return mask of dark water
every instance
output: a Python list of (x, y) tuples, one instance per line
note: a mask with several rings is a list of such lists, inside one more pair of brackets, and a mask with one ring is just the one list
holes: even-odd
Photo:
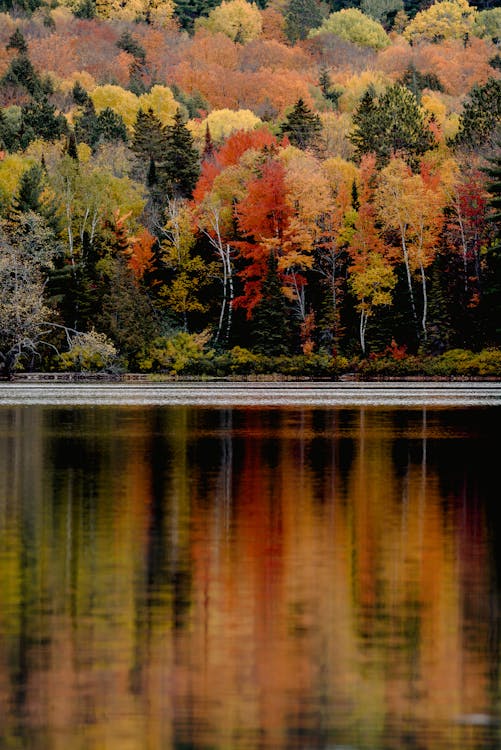
[(3, 406), (0, 410), (0, 748), (39, 750), (271, 750), (327, 748), (457, 750), (501, 747), (500, 622), (500, 408), (408, 409), (124, 407)]

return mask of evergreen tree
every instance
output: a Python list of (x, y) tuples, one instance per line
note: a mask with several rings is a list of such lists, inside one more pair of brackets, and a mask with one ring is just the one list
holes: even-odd
[[(90, 98), (84, 91), (79, 89), (76, 93), (80, 100), (84, 97), (81, 91), (85, 93), (85, 98), (83, 102), (83, 110), (81, 115), (75, 119), (74, 129), (76, 140), (79, 142), (87, 143), (94, 151), (98, 143), (100, 134), (99, 129), (98, 120), (93, 102)], [(75, 98), (75, 87), (73, 91)]]
[(11, 36), (8, 41), (6, 49), (10, 49), (17, 50), (18, 54), (26, 56), (28, 52), (27, 44), (24, 36), (18, 26), (15, 31)]
[(327, 68), (321, 68), (319, 78), (318, 84), (324, 98), (332, 104), (336, 109), (338, 102), (339, 98), (341, 95), (341, 91), (337, 91), (333, 89), (332, 82), (329, 75)]
[(79, 81), (76, 81), (73, 87), (72, 92), (73, 101), (79, 106), (85, 106), (90, 99), (87, 92), (80, 83)]
[(174, 13), (181, 27), (189, 32), (193, 31), (195, 20), (201, 16), (207, 16), (213, 8), (219, 5), (219, 0), (176, 0)]
[(98, 142), (111, 142), (120, 141), (127, 142), (128, 136), (126, 126), (121, 115), (115, 112), (111, 108), (107, 107), (101, 111), (97, 117), (97, 128)]
[(122, 34), (116, 46), (132, 55), (133, 60), (129, 68), (129, 89), (138, 96), (147, 90), (144, 80), (146, 69), (146, 51), (139, 42), (130, 32), (126, 30)]
[(322, 15), (320, 6), (317, 0), (289, 0), (285, 15), (285, 32), (288, 39), (293, 43), (305, 39), (308, 35), (310, 29), (320, 26), (322, 22)]
[(420, 156), (435, 145), (434, 137), (414, 95), (406, 88), (398, 84), (394, 84), (386, 89), (378, 100), (375, 96), (374, 89), (370, 86), (362, 98), (353, 118), (354, 127), (349, 137), (355, 148), (355, 158), (359, 160), (364, 153), (375, 152), (379, 166), (386, 164), (394, 153), (405, 159), (412, 167), (416, 167)]
[(278, 272), (278, 263), (274, 254), (270, 252), (267, 274), (263, 282), (261, 299), (255, 307), (252, 316), (252, 328), (253, 350), (260, 354), (268, 356), (279, 356), (289, 354), (290, 341), (287, 303), (282, 291), (280, 278)]
[(318, 143), (322, 129), (320, 118), (307, 107), (301, 97), (296, 103), (292, 111), (288, 114), (286, 119), (280, 129), (281, 133), (287, 136), (292, 145), (304, 150), (308, 148), (315, 147)]
[(22, 107), (20, 137), (19, 138), (21, 148), (26, 148), (33, 140), (40, 139), (50, 141), (54, 141), (67, 132), (67, 124), (66, 120), (62, 114), (56, 115), (54, 106), (48, 100), (45, 96), (26, 104)]
[(175, 113), (173, 125), (166, 127), (165, 132), (166, 136), (164, 158), (159, 167), (159, 177), (162, 184), (166, 189), (169, 195), (190, 198), (200, 173), (200, 158), (198, 152), (193, 143), (192, 135), (184, 123), (180, 110)]
[(152, 160), (158, 165), (164, 158), (167, 138), (165, 128), (151, 108), (145, 113), (141, 108), (137, 114), (134, 126), (131, 147), (137, 158), (148, 163)]
[(443, 92), (444, 89), (438, 77), (433, 73), (422, 73), (416, 69), (412, 62), (407, 68), (402, 76), (398, 79), (398, 83), (408, 88), (414, 95), (417, 101), (420, 101), (422, 91), (427, 88), (431, 90)]
[(78, 162), (79, 158), (78, 155), (78, 151), (76, 139), (74, 132), (71, 132), (68, 137), (66, 142), (65, 149), (65, 153), (67, 153), (69, 157), (73, 159), (74, 161)]
[(43, 82), (38, 75), (28, 57), (24, 54), (20, 54), (12, 59), (6, 72), (0, 81), (0, 87), (10, 87), (23, 89), (33, 97), (38, 98), (50, 93), (48, 82)]
[(460, 127), (452, 145), (458, 145), (470, 148), (476, 148), (487, 145), (492, 146), (498, 137), (501, 123), (501, 81), (490, 77), (483, 86), (475, 85), (469, 93), (469, 99), (465, 104), (460, 120)]
[(212, 139), (208, 122), (207, 121), (205, 135), (204, 148), (202, 154), (202, 160), (207, 161), (213, 160), (215, 148)]

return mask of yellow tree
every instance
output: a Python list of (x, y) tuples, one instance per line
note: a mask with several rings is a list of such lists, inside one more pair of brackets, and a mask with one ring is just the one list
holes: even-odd
[(357, 308), (360, 313), (359, 335), (362, 352), (366, 354), (366, 332), (368, 320), (374, 314), (374, 308), (384, 305), (390, 305), (392, 301), (392, 291), (396, 284), (396, 276), (390, 263), (378, 253), (370, 252), (366, 257), (364, 263), (352, 267), (348, 281), (349, 286), (357, 300)]
[[(401, 158), (395, 158), (381, 171), (379, 186), (376, 192), (376, 202), (380, 221), (385, 230), (398, 233), (406, 275), (412, 314), (419, 339), (421, 333), (425, 341), (427, 333), (427, 314), (428, 300), (426, 275), (425, 271), (435, 257), (440, 231), (442, 227), (445, 198), (439, 176), (423, 167), (421, 174), (413, 174), (407, 164)], [(419, 327), (417, 309), (413, 289), (412, 277), (415, 271), (419, 272), (421, 282), (422, 298), (421, 322)]]
[(184, 330), (188, 332), (188, 313), (203, 312), (207, 309), (198, 298), (199, 291), (210, 282), (210, 270), (200, 256), (192, 254), (196, 242), (193, 230), (194, 220), (192, 210), (186, 201), (178, 198), (169, 198), (166, 209), (166, 223), (163, 229), (165, 238), (162, 244), (162, 259), (165, 265), (174, 272), (174, 277), (170, 283), (163, 286), (159, 293), (168, 307), (182, 317)]
[(196, 28), (205, 28), (214, 33), (223, 33), (235, 42), (246, 43), (259, 36), (262, 31), (262, 16), (257, 6), (244, 0), (223, 0), (223, 2), (212, 10), (207, 18), (198, 18), (195, 24)]
[(465, 0), (442, 0), (441, 2), (437, 2), (425, 10), (419, 12), (404, 30), (404, 37), (412, 43), (424, 41), (438, 42), (442, 40), (454, 38), (467, 40), (469, 35), (473, 33), (477, 14), (476, 9)]

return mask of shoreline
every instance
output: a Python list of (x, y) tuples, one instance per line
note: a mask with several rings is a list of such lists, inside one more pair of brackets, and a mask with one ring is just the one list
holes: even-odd
[(501, 375), (425, 375), (366, 375), (359, 373), (345, 373), (332, 378), (324, 377), (284, 375), (279, 373), (217, 376), (200, 376), (141, 373), (126, 373), (122, 374), (65, 372), (61, 373), (16, 373), (9, 379), (0, 379), (0, 385), (12, 383), (26, 384), (49, 383), (75, 383), (112, 384), (143, 383), (147, 384), (178, 383), (208, 384), (215, 383), (292, 383), (385, 383), (405, 382), (410, 383), (479, 383), (483, 382), (490, 383), (501, 382)]

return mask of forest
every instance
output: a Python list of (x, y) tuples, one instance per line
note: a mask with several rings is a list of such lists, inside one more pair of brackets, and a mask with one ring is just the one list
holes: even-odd
[(427, 0), (176, 0), (0, 0), (0, 378), (24, 372), (167, 373), (182, 376), (238, 376), (268, 373), (296, 376), (334, 377), (351, 371), (363, 375), (501, 375), (501, 9), (495, 1)]

